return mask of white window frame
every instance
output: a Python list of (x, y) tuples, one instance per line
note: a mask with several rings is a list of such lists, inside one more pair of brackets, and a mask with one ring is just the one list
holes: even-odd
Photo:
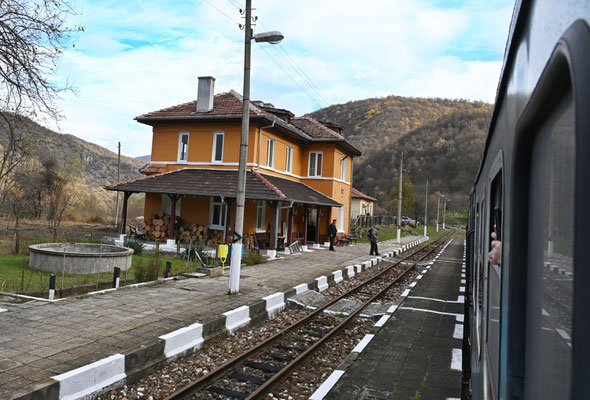
[(347, 158), (345, 158), (341, 160), (341, 180), (345, 181), (346, 183), (347, 167)]
[[(266, 225), (265, 227), (266, 219), (266, 201), (262, 200), (258, 200), (257, 202), (256, 227), (256, 232), (266, 232)], [(259, 222), (263, 223), (261, 224), (263, 225), (259, 226)]]
[[(227, 208), (227, 204), (218, 197), (212, 197), (210, 204), (210, 222), (209, 227), (212, 229), (221, 230), (225, 229), (226, 217)], [(213, 219), (214, 213), (214, 207), (220, 207), (221, 224), (214, 223)]]
[[(177, 159), (178, 162), (187, 162), (188, 158), (189, 140), (190, 137), (189, 132), (179, 132), (178, 150)], [(183, 153), (183, 137), (186, 137), (186, 152)]]
[[(212, 163), (217, 163), (221, 164), (223, 162), (224, 146), (224, 132), (218, 132), (220, 131), (213, 133), (212, 157), (212, 159), (211, 157)], [(221, 158), (220, 160), (216, 160), (215, 155), (216, 157), (217, 149), (217, 140), (218, 136), (222, 136), (221, 153)]]
[(293, 152), (293, 147), (289, 146), (287, 146), (286, 149), (286, 158), (285, 171), (289, 173), (292, 173)]
[(267, 145), (267, 166), (271, 168), (274, 168), (275, 160), (275, 150), (276, 142), (273, 138), (268, 138)]
[[(323, 152), (319, 151), (309, 152), (308, 171), (308, 176), (313, 177), (320, 177), (322, 176), (323, 168), (322, 169), (323, 163)], [(315, 155), (314, 168), (313, 174), (310, 172), (312, 172), (311, 168), (312, 164), (312, 155)], [(318, 162), (319, 157), (317, 156), (320, 156), (322, 162)], [(319, 174), (318, 171), (318, 164), (319, 166)]]

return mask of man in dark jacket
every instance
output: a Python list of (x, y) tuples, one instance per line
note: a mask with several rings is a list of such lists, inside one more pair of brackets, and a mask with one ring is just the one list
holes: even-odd
[(337, 231), (336, 223), (336, 219), (335, 218), (329, 226), (328, 231), (328, 233), (330, 242), (330, 246), (328, 250), (335, 251), (334, 246), (334, 242), (336, 237)]
[(371, 230), (370, 235), (370, 242), (371, 246), (370, 251), (370, 255), (380, 255), (378, 251), (378, 245), (377, 243), (379, 239), (379, 231), (380, 227), (381, 226), (377, 225)]

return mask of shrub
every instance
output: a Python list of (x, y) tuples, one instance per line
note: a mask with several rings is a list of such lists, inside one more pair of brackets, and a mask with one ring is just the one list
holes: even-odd
[(144, 282), (157, 280), (159, 274), (162, 267), (162, 262), (161, 258), (160, 253), (154, 253), (148, 260), (147, 265), (144, 265), (143, 261), (139, 259), (133, 270), (134, 277), (136, 282)]
[(243, 257), (241, 261), (247, 265), (251, 265), (260, 264), (266, 263), (266, 260), (263, 255), (260, 254), (255, 252), (247, 252)]
[[(185, 261), (193, 261), (196, 259), (198, 260), (199, 258), (205, 262), (207, 262), (207, 256), (204, 251), (203, 247), (193, 244), (189, 244), (185, 250), (179, 254), (178, 258)], [(197, 257), (197, 253), (198, 255), (200, 257)]]
[(141, 255), (143, 251), (144, 245), (144, 244), (139, 241), (135, 240), (129, 240), (127, 243), (127, 247), (133, 249), (135, 255)]
[(103, 218), (101, 216), (97, 215), (91, 215), (87, 217), (85, 221), (87, 223), (103, 223), (105, 222)]

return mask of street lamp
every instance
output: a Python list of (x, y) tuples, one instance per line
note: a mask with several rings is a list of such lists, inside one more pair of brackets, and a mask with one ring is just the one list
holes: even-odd
[(243, 234), (246, 182), (246, 175), (247, 155), (249, 128), (249, 108), (250, 86), (250, 64), (251, 42), (253, 38), (257, 42), (268, 42), (272, 44), (277, 44), (283, 39), (283, 35), (279, 32), (275, 31), (260, 33), (253, 36), (251, 26), (251, 0), (246, 0), (245, 21), (244, 73), (243, 92), (243, 105), (242, 114), (241, 137), (239, 159), (236, 208), (236, 216), (234, 233), (237, 240), (233, 243), (230, 267), (229, 294), (237, 294), (239, 291), (240, 269), (243, 242), (242, 238)]

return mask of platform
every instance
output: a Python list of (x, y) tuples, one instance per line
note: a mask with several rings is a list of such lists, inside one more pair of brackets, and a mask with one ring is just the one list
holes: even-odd
[[(241, 270), (240, 291), (238, 295), (228, 296), (228, 276), (202, 279), (168, 280), (156, 284), (126, 288), (52, 302), (36, 300), (17, 304), (6, 293), (0, 295), (0, 399), (73, 399), (115, 386), (145, 374), (147, 369), (170, 360), (186, 351), (198, 349), (207, 338), (237, 329), (244, 325), (268, 318), (283, 308), (288, 297), (306, 290), (322, 289), (378, 262), (380, 258), (369, 256), (369, 244), (358, 244), (353, 246), (339, 247), (327, 257), (328, 250), (324, 248), (293, 255), (286, 255), (265, 264), (245, 267)], [(379, 243), (383, 254), (391, 254), (401, 247), (392, 241)], [(409, 248), (409, 243), (417, 244), (422, 237), (403, 237), (402, 247)]]
[(384, 316), (344, 362), (312, 396), (313, 400), (325, 399), (344, 400), (353, 399), (444, 400), (461, 398), (462, 378), (463, 309), (465, 284), (464, 265), (464, 240), (456, 239), (438, 256), (433, 264), (425, 266), (413, 285), (413, 289), (405, 291), (400, 301)]

